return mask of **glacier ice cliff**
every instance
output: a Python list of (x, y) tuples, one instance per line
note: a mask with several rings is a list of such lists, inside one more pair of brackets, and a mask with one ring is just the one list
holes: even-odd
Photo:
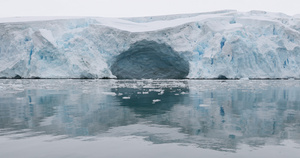
[(0, 19), (0, 78), (216, 78), (220, 77), (233, 78), (300, 78), (300, 16), (290, 16), (280, 13), (272, 13), (261, 11), (240, 12), (227, 10), (215, 12), (192, 14), (150, 17), (132, 18), (61, 17), (34, 18), (12, 18)]

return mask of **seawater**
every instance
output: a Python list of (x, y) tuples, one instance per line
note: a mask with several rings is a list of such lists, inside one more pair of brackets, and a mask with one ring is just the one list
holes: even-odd
[(300, 155), (300, 80), (294, 80), (71, 80), (9, 80), (1, 79), (0, 84), (0, 157), (7, 158), (28, 157), (32, 158), (51, 157), (74, 157), (126, 157), (130, 158), (137, 157), (168, 157), (172, 158), (187, 157), (268, 157), (279, 158), (284, 157), (295, 158)]

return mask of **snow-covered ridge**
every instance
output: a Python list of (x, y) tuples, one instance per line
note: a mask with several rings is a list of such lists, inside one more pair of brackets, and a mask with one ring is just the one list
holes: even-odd
[[(26, 78), (101, 78), (105, 77), (112, 78), (157, 78), (215, 78), (219, 76), (231, 78), (300, 78), (300, 16), (290, 16), (280, 13), (270, 13), (262, 11), (253, 11), (244, 13), (228, 10), (215, 12), (138, 18), (109, 18), (87, 17), (45, 17), (12, 18), (0, 19), (0, 77), (5, 78), (21, 77)], [(166, 73), (171, 71), (175, 73)]]

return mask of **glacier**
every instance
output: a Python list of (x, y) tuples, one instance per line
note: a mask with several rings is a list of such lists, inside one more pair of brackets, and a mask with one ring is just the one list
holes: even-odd
[(79, 17), (50, 17), (40, 18), (36, 17), (18, 18), (0, 18), (0, 78), (138, 78), (193, 78), (197, 79), (202, 78), (263, 78), (300, 78), (300, 15), (289, 16), (282, 13), (274, 13), (261, 11), (239, 12), (231, 10), (213, 12), (149, 17), (121, 18)]

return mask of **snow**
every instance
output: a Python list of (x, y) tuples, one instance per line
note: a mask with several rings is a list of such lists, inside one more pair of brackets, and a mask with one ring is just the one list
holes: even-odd
[(41, 21), (57, 20), (62, 19), (74, 19), (83, 18), (81, 17), (11, 17), (7, 18), (2, 18), (0, 19), (0, 23), (13, 23), (26, 22)]
[[(138, 78), (152, 78), (145, 74), (149, 70), (162, 70), (161, 65), (170, 65), (169, 70), (165, 70), (158, 73), (167, 74), (162, 78), (175, 78), (183, 75), (171, 76), (164, 72), (182, 70), (185, 78), (216, 78), (221, 75), (230, 78), (300, 78), (300, 57), (300, 15), (290, 16), (280, 13), (273, 13), (261, 11), (239, 12), (230, 10), (216, 12), (165, 16), (132, 18), (69, 17), (40, 17), (6, 18), (0, 19), (0, 78), (7, 78), (19, 77), (28, 78), (115, 78), (121, 74), (116, 70), (123, 67), (133, 74), (139, 73)], [(142, 63), (147, 61), (152, 66), (146, 70), (142, 68), (135, 72), (137, 65), (133, 62), (127, 62), (133, 60)], [(115, 66), (121, 57), (129, 54), (133, 57), (121, 60), (126, 64)], [(138, 51), (149, 50), (156, 52), (144, 54), (140, 59)], [(152, 46), (142, 47), (150, 42)], [(176, 64), (169, 63), (173, 60)], [(163, 63), (167, 59), (168, 63)]]

